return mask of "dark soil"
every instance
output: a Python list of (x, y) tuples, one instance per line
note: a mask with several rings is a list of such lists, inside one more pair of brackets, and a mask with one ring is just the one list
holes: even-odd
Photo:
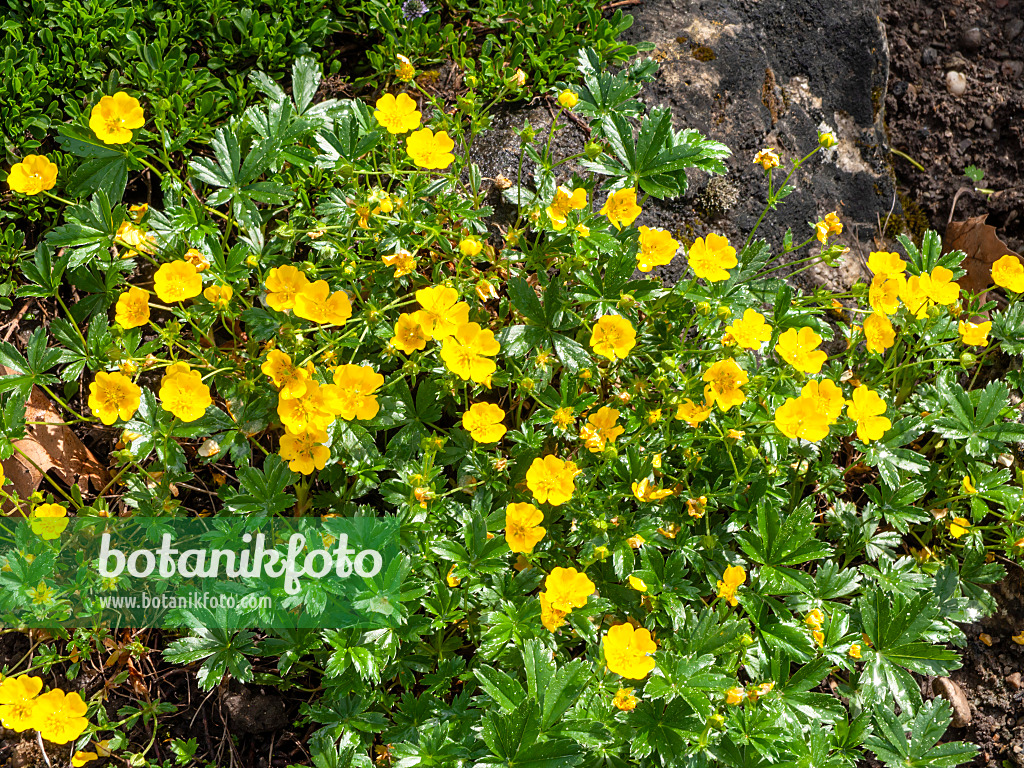
[[(888, 136), (891, 147), (913, 157), (925, 170), (894, 154), (892, 160), (901, 192), (921, 209), (932, 228), (944, 232), (956, 190), (974, 185), (962, 172), (971, 164), (985, 172), (979, 187), (995, 190), (992, 194), (974, 193), (961, 196), (954, 215), (956, 221), (984, 213), (1010, 248), (1019, 251), (1024, 243), (1024, 17), (1024, 0), (883, 0), (881, 17), (886, 27), (891, 57), (889, 90), (885, 101)], [(957, 97), (947, 90), (946, 79), (950, 70), (966, 76), (966, 91)]]

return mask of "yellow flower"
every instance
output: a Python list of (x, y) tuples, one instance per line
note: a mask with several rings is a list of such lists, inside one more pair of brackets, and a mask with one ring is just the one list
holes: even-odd
[(116, 372), (110, 373), (98, 372), (89, 387), (88, 407), (107, 426), (114, 424), (118, 418), (128, 421), (140, 407), (141, 389), (122, 373)]
[(883, 314), (879, 312), (873, 312), (864, 321), (863, 326), (867, 350), (872, 353), (883, 353), (889, 348), (893, 346), (895, 341), (895, 331), (889, 319)]
[(482, 402), (473, 404), (462, 416), (462, 425), (468, 431), (475, 442), (486, 443), (491, 443), (499, 441), (507, 431), (506, 427), (501, 423), (505, 416), (505, 411), (495, 404)]
[(403, 82), (411, 82), (415, 75), (415, 69), (409, 58), (399, 53), (396, 57), (397, 61), (395, 68), (395, 74), (398, 79)]
[(823, 632), (819, 630), (814, 630), (812, 633), (813, 640), (819, 647), (823, 647), (825, 637)]
[(12, 191), (31, 196), (51, 189), (55, 186), (58, 173), (58, 166), (49, 160), (47, 156), (29, 154), (20, 162), (12, 165), (7, 182)]
[(728, 270), (737, 266), (736, 249), (730, 246), (727, 238), (712, 232), (706, 238), (697, 238), (689, 250), (688, 258), (689, 264), (695, 275), (710, 282), (716, 282), (728, 280), (730, 276)]
[(330, 449), (324, 445), (328, 439), (327, 431), (312, 427), (297, 434), (286, 433), (280, 437), (279, 453), (282, 459), (289, 462), (289, 468), (293, 471), (305, 475), (311, 475), (314, 469), (323, 470), (330, 457)]
[(158, 395), (163, 409), (185, 422), (192, 422), (201, 418), (212, 403), (212, 399), (209, 388), (203, 381), (199, 371), (192, 371), (186, 363), (178, 363), (169, 367), (162, 379)]
[(640, 592), (646, 592), (648, 588), (645, 582), (641, 579), (631, 574), (628, 578), (629, 586), (633, 589)]
[(774, 419), (775, 425), (783, 434), (791, 439), (801, 438), (813, 442), (818, 442), (829, 434), (829, 424), (825, 414), (818, 410), (815, 398), (801, 396), (787, 399), (783, 405), (777, 408)]
[(780, 163), (780, 158), (774, 149), (766, 148), (757, 152), (753, 160), (754, 164), (760, 164), (764, 170), (767, 170), (779, 167)]
[(546, 592), (541, 592), (539, 595), (541, 606), (541, 619), (542, 623), (550, 632), (554, 632), (566, 623), (565, 617), (567, 612), (557, 610), (552, 606)]
[(214, 307), (220, 310), (227, 309), (233, 296), (233, 290), (231, 286), (223, 285), (215, 285), (206, 288), (203, 292), (203, 296), (214, 305)]
[(288, 433), (297, 435), (310, 430), (326, 431), (338, 413), (332, 413), (325, 400), (324, 387), (314, 380), (308, 380), (306, 384), (306, 389), (301, 397), (293, 398), (279, 398), (277, 412)]
[(662, 409), (654, 409), (648, 412), (646, 419), (648, 425), (653, 425), (658, 422), (662, 419)]
[(771, 338), (772, 328), (765, 320), (764, 316), (752, 309), (746, 309), (741, 319), (734, 320), (725, 330), (736, 342), (740, 346), (747, 349), (756, 350), (760, 349), (763, 344)]
[(644, 478), (638, 483), (634, 481), (631, 485), (634, 496), (640, 501), (646, 503), (659, 501), (664, 498), (672, 496), (674, 492), (670, 489), (658, 489), (648, 478)]
[(769, 682), (763, 683), (749, 690), (747, 694), (748, 699), (753, 702), (756, 702), (761, 696), (766, 695), (772, 691), (775, 684), (773, 680)]
[(113, 96), (103, 96), (91, 110), (89, 126), (100, 140), (107, 144), (122, 144), (131, 141), (133, 137), (132, 130), (140, 128), (145, 124), (144, 112), (138, 100), (124, 92), (118, 92)]
[(617, 359), (624, 359), (636, 344), (636, 333), (630, 322), (625, 318), (618, 315), (605, 314), (594, 325), (590, 345), (594, 352), (613, 361)]
[(631, 624), (620, 624), (610, 628), (606, 634), (603, 642), (605, 659), (608, 670), (628, 679), (643, 679), (655, 668), (655, 660), (650, 656), (658, 649), (648, 629), (635, 629)]
[(548, 601), (554, 609), (567, 614), (575, 608), (581, 608), (586, 606), (588, 597), (594, 593), (596, 585), (583, 573), (578, 572), (575, 568), (554, 567), (546, 578), (544, 586)]
[(969, 521), (962, 517), (956, 517), (951, 521), (949, 530), (952, 537), (957, 539), (968, 533), (971, 525)]
[(478, 238), (474, 237), (465, 237), (460, 240), (459, 245), (459, 250), (462, 255), (468, 258), (473, 258), (481, 253), (483, 246)]
[(631, 548), (638, 549), (646, 543), (645, 539), (641, 534), (636, 534), (633, 536), (628, 538), (627, 542)]
[(636, 188), (624, 188), (610, 194), (599, 213), (607, 217), (612, 225), (617, 229), (621, 230), (622, 226), (629, 226), (635, 221), (642, 211), (637, 202)]
[(818, 142), (820, 147), (827, 150), (837, 145), (838, 141), (834, 132), (830, 129), (820, 130), (818, 136)]
[(309, 284), (308, 278), (297, 268), (291, 265), (286, 265), (269, 270), (265, 285), (267, 291), (266, 304), (276, 311), (285, 311), (294, 308), (298, 294)]
[(781, 335), (775, 349), (782, 359), (786, 361), (796, 369), (805, 373), (818, 374), (827, 358), (826, 352), (816, 349), (823, 339), (809, 326), (798, 329), (790, 328)]
[(710, 405), (717, 403), (722, 410), (726, 411), (745, 402), (746, 396), (741, 388), (747, 383), (749, 378), (746, 372), (738, 366), (731, 357), (713, 364), (704, 372), (702, 379), (706, 384), (704, 391), (706, 403)]
[(860, 385), (853, 392), (852, 401), (848, 409), (848, 416), (857, 422), (857, 436), (861, 441), (866, 443), (876, 440), (880, 440), (892, 425), (889, 419), (881, 415), (886, 412), (887, 406), (879, 395), (864, 385)]
[(910, 312), (914, 313), (916, 317), (921, 318), (925, 316), (930, 305), (952, 305), (958, 300), (960, 292), (960, 286), (952, 280), (954, 273), (943, 267), (937, 266), (929, 273), (908, 277), (900, 296)]
[(88, 725), (88, 720), (84, 717), (88, 708), (77, 692), (66, 694), (62, 689), (53, 689), (37, 698), (34, 717), (34, 726), (45, 740), (61, 745), (66, 744), (78, 738)]
[(876, 276), (887, 277), (905, 273), (907, 262), (900, 257), (897, 253), (891, 252), (877, 251), (869, 254), (867, 265), (868, 269)]
[(455, 334), (459, 327), (468, 322), (469, 304), (459, 301), (458, 292), (453, 288), (442, 286), (432, 286), (416, 291), (415, 297), (424, 310), (416, 313), (416, 319), (430, 337), (438, 341)]
[(267, 360), (261, 365), (261, 372), (270, 377), (274, 385), (280, 389), (280, 396), (286, 399), (302, 397), (306, 393), (307, 383), (313, 372), (313, 365), (309, 362), (305, 368), (294, 367), (290, 356), (278, 350), (271, 350), (267, 356)]
[(686, 504), (688, 515), (696, 519), (702, 519), (705, 513), (707, 502), (707, 496), (701, 495), (700, 497), (687, 499)]
[(577, 470), (576, 465), (570, 461), (564, 461), (553, 455), (549, 455), (543, 458), (535, 458), (527, 472), (526, 476), (527, 486), (539, 503), (547, 503), (553, 506), (559, 506), (569, 501), (575, 489), (574, 481)]
[(119, 296), (115, 308), (115, 321), (125, 329), (129, 329), (146, 325), (150, 320), (149, 293), (141, 288), (131, 287)]
[(886, 315), (894, 314), (898, 310), (900, 296), (906, 293), (906, 280), (902, 273), (897, 273), (892, 276), (881, 274), (875, 275), (869, 287), (868, 297), (870, 306), (877, 312)]
[(506, 508), (505, 529), (505, 539), (511, 551), (517, 553), (530, 553), (533, 549), (545, 536), (546, 530), (539, 525), (543, 522), (543, 512), (533, 505), (524, 503), (509, 503)]
[(584, 237), (585, 238), (590, 236), (590, 228), (583, 224), (578, 224), (574, 229), (580, 237)]
[(202, 279), (197, 272), (194, 266), (184, 261), (179, 260), (161, 265), (154, 276), (154, 290), (161, 301), (168, 303), (184, 301), (200, 295), (202, 288)]
[(828, 424), (833, 424), (837, 422), (843, 407), (846, 403), (841, 390), (835, 383), (829, 380), (817, 381), (813, 380), (806, 383), (801, 391), (801, 396), (811, 400), (815, 408), (825, 419)]
[(580, 210), (586, 207), (587, 203), (586, 190), (582, 188), (570, 189), (564, 186), (559, 186), (556, 190), (552, 203), (546, 208), (546, 212), (551, 220), (553, 228), (559, 231), (565, 228), (569, 214), (574, 210)]
[(738, 587), (742, 585), (746, 580), (746, 570), (741, 566), (735, 566), (731, 565), (726, 567), (722, 579), (717, 581), (718, 597), (726, 599), (731, 606), (737, 606), (736, 594)]
[(422, 114), (416, 109), (417, 104), (407, 93), (401, 93), (396, 97), (392, 94), (385, 94), (378, 99), (375, 105), (374, 119), (391, 134), (399, 134), (416, 129), (420, 126)]
[(580, 438), (584, 440), (587, 447), (590, 451), (595, 453), (603, 450), (607, 441), (613, 444), (624, 431), (624, 427), (615, 425), (620, 414), (618, 410), (605, 406), (589, 416), (588, 421), (580, 430)]
[(323, 280), (317, 280), (302, 287), (296, 295), (293, 309), (295, 316), (320, 324), (342, 325), (352, 316), (352, 307), (347, 294), (343, 291), (337, 291), (332, 294), (327, 282)]
[(129, 213), (133, 222), (140, 223), (147, 213), (149, 207), (147, 203), (141, 203), (143, 204), (129, 206)]
[(36, 698), (42, 689), (44, 683), (40, 677), (30, 677), (26, 675), (16, 677), (6, 677), (0, 684), (0, 720), (4, 727), (20, 732), (35, 727), (35, 711), (38, 699)]
[(510, 86), (521, 88), (525, 87), (527, 76), (524, 70), (517, 68), (508, 82)]
[(746, 692), (743, 688), (737, 687), (731, 687), (726, 693), (726, 704), (732, 706), (737, 706), (742, 704), (746, 699)]
[(814, 225), (815, 233), (815, 238), (824, 245), (827, 245), (827, 242), (829, 234), (829, 229), (827, 223), (823, 221), (819, 221)]
[(633, 695), (633, 688), (619, 688), (613, 698), (613, 705), (621, 711), (633, 711), (639, 702), (639, 698)]
[(329, 412), (346, 420), (366, 420), (373, 419), (379, 411), (379, 404), (375, 392), (384, 384), (385, 378), (368, 366), (348, 364), (335, 367), (333, 374), (333, 384), (323, 387), (324, 402)]
[(395, 325), (394, 335), (390, 342), (398, 349), (406, 354), (410, 354), (415, 350), (421, 350), (425, 349), (428, 337), (422, 326), (418, 321), (419, 312), (413, 314), (401, 313)]
[(566, 89), (561, 92), (557, 98), (559, 105), (566, 109), (573, 109), (578, 104), (579, 98), (576, 92), (570, 89)]
[(643, 225), (639, 229), (639, 250), (637, 254), (638, 268), (641, 272), (650, 272), (654, 267), (667, 265), (672, 261), (680, 245), (666, 229), (652, 229)]
[(553, 413), (551, 421), (557, 426), (562, 429), (567, 429), (570, 425), (574, 423), (574, 412), (572, 407), (560, 407)]
[(414, 164), (421, 168), (432, 169), (447, 169), (455, 159), (452, 153), (454, 142), (444, 130), (435, 134), (427, 127), (411, 133), (406, 142), (407, 151)]
[(848, 654), (850, 658), (858, 660), (862, 658), (862, 649), (860, 644), (852, 644), (848, 650)]
[(464, 323), (458, 327), (454, 336), (445, 337), (442, 345), (441, 356), (447, 368), (464, 380), (471, 380), (489, 387), (490, 378), (497, 368), (496, 363), (490, 358), (500, 352), (500, 346), (491, 330), (482, 328), (478, 323)]
[(714, 402), (706, 402), (699, 406), (693, 403), (690, 399), (686, 399), (683, 403), (679, 404), (674, 418), (687, 422), (690, 427), (696, 428), (701, 423), (711, 416)]
[(960, 321), (958, 324), (958, 329), (963, 343), (966, 345), (983, 347), (988, 345), (988, 335), (992, 326), (992, 322), (988, 321), (980, 323), (966, 322)]
[(1018, 257), (1010, 255), (1004, 255), (993, 264), (991, 273), (994, 283), (998, 286), (1006, 288), (1016, 293), (1024, 293), (1024, 265)]

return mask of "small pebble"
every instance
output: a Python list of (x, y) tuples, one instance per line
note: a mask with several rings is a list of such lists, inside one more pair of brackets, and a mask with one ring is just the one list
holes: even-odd
[(994, 119), (990, 116), (987, 115), (983, 117), (982, 122), (983, 126), (986, 130), (990, 131), (994, 129)]
[(1018, 17), (1016, 17), (1008, 21), (1004, 29), (1004, 35), (1007, 42), (1012, 42), (1024, 29), (1024, 20)]
[(1015, 672), (1007, 676), (1006, 681), (1013, 690), (1018, 691), (1024, 689), (1024, 682), (1022, 682), (1021, 672)]
[(952, 70), (946, 73), (946, 83), (947, 91), (952, 95), (956, 97), (962, 96), (966, 92), (967, 86), (967, 80), (965, 74)]
[(965, 50), (971, 52), (979, 50), (982, 46), (983, 42), (983, 37), (981, 29), (977, 27), (973, 27), (963, 32), (960, 39), (961, 47)]
[(1019, 79), (1024, 72), (1024, 62), (1017, 60), (1007, 60), (1002, 62), (1001, 67), (1001, 72), (1004, 77), (1011, 81)]
[[(974, 129), (976, 122), (974, 119), (968, 119), (965, 124), (965, 128), (969, 131)], [(988, 645), (992, 644), (989, 641)]]
[(972, 715), (967, 698), (960, 687), (949, 678), (941, 677), (932, 681), (932, 690), (935, 695), (943, 697), (950, 703), (952, 710), (952, 726), (959, 728), (968, 725), (971, 721)]
[(923, 66), (933, 66), (938, 60), (938, 53), (936, 49), (930, 46), (926, 46), (921, 53), (921, 62)]

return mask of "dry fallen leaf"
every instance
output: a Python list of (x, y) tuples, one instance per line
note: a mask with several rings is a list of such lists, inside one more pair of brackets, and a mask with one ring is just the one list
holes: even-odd
[[(102, 490), (109, 480), (109, 474), (89, 450), (67, 426), (63, 425), (63, 418), (54, 404), (37, 386), (33, 388), (27, 403), (25, 417), (27, 422), (45, 422), (45, 424), (29, 424), (25, 438), (14, 443), (32, 462), (17, 453), (3, 462), (4, 473), (12, 481), (15, 491), (23, 498), (27, 498), (38, 489), (43, 480), (43, 473), (53, 472), (56, 478), (68, 486), (75, 482), (83, 492), (87, 492), (90, 480), (95, 491)], [(16, 509), (11, 502), (5, 500), (1, 510), (7, 515)], [(0, 365), (0, 376), (16, 374), (15, 370)]]
[(958, 281), (962, 288), (973, 293), (981, 293), (992, 287), (991, 271), (993, 263), (1005, 255), (1020, 256), (1013, 251), (997, 236), (995, 227), (986, 224), (987, 214), (959, 222), (949, 221), (945, 235), (943, 253), (959, 249), (968, 255), (961, 266), (967, 271)]

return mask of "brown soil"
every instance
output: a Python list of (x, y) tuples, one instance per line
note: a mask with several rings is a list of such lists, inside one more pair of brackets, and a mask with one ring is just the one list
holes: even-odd
[[(971, 164), (985, 172), (979, 187), (995, 191), (991, 194), (975, 192), (961, 196), (953, 218), (960, 220), (985, 213), (1010, 248), (1019, 251), (1024, 243), (1024, 22), (1024, 0), (883, 0), (881, 17), (886, 27), (891, 57), (889, 89), (885, 101), (887, 126), (891, 147), (909, 156), (926, 170), (922, 171), (895, 153), (892, 159), (911, 220), (916, 207), (927, 217), (929, 226), (944, 233), (955, 192), (960, 188), (975, 186), (962, 172)], [(966, 75), (966, 91), (956, 96), (947, 89), (947, 74), (952, 71)]]

